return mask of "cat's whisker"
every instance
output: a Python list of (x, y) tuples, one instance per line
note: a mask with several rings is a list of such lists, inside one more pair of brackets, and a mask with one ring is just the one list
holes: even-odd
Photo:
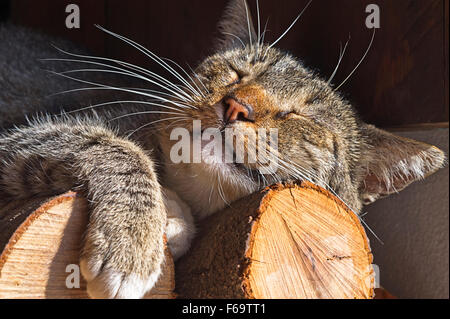
[[(294, 162), (289, 160), (288, 159), (284, 160), (279, 157), (277, 157), (277, 161), (282, 164), (279, 166), (289, 175), (292, 177), (305, 180), (315, 184), (321, 183), (326, 187), (330, 187), (325, 183), (323, 183), (319, 177), (309, 170), (308, 170)], [(313, 180), (315, 176), (316, 180)]]
[(349, 75), (347, 76), (339, 86), (334, 89), (334, 91), (337, 91), (342, 85), (346, 83), (346, 82), (354, 73), (363, 61), (367, 55), (369, 51), (372, 46), (374, 39), (376, 31), (376, 28), (373, 28), (373, 31), (371, 39), (367, 49), (359, 62)]
[(146, 92), (151, 92), (156, 94), (160, 94), (174, 99), (178, 101), (175, 102), (188, 102), (190, 101), (183, 100), (178, 97), (174, 95), (169, 93), (156, 90), (143, 88), (131, 87), (122, 87), (125, 89), (135, 90), (139, 91), (140, 90)]
[[(340, 200), (353, 212), (359, 217), (358, 213), (339, 196), (334, 190), (334, 189), (325, 182), (322, 179), (312, 172), (298, 165), (297, 163), (293, 162), (287, 163), (280, 159), (277, 160), (280, 160), (283, 164), (287, 165), (284, 167), (292, 172), (294, 170), (294, 174), (290, 173), (293, 177), (303, 179), (308, 181), (314, 184), (321, 184)], [(317, 181), (315, 181), (311, 178), (306, 175), (308, 174), (301, 171), (305, 171), (317, 179)], [(291, 166), (294, 165), (295, 167)], [(298, 169), (294, 168), (297, 167)]]
[[(182, 86), (185, 90), (182, 89), (178, 86), (173, 83), (160, 75), (136, 65), (126, 62), (114, 59), (102, 57), (83, 55), (71, 53), (63, 50), (55, 46), (52, 46), (57, 50), (62, 53), (67, 55), (83, 59), (90, 59), (103, 61), (115, 63), (129, 68), (136, 71), (143, 73), (161, 81), (162, 82), (179, 91), (179, 93), (184, 95), (188, 99), (192, 101), (191, 96), (185, 91), (189, 88)], [(95, 64), (100, 62), (96, 62), (87, 60), (75, 60), (71, 62), (85, 63), (90, 64)], [(50, 59), (55, 61), (62, 60), (70, 60), (68, 59)], [(107, 66), (115, 68), (115, 67), (108, 64), (103, 65)]]
[(129, 104), (127, 103), (134, 104), (139, 104), (155, 106), (175, 111), (180, 112), (180, 114), (187, 114), (181, 109), (177, 108), (168, 106), (163, 104), (151, 102), (143, 101), (134, 101), (118, 100), (120, 101), (116, 101), (100, 103), (89, 106), (74, 110), (66, 112), (65, 113), (65, 114), (69, 114), (77, 112), (86, 111), (84, 110), (94, 109), (94, 108), (108, 105), (121, 104)]
[[(64, 94), (68, 93), (85, 91), (96, 90), (109, 90), (109, 88), (99, 87), (88, 87), (84, 88), (80, 88), (68, 90), (56, 93), (54, 94)], [(164, 92), (159, 92), (161, 91), (147, 89), (139, 88), (129, 88), (125, 87), (122, 89), (139, 90), (150, 91), (155, 93), (160, 94), (176, 99), (177, 97)], [(68, 113), (76, 112), (81, 111), (92, 108), (100, 105), (96, 104), (96, 105), (67, 112)], [(145, 101), (146, 102), (144, 103), (155, 101), (160, 101), (160, 99), (152, 99), (154, 100)], [(145, 102), (143, 101), (131, 101), (129, 102), (136, 103), (140, 103)], [(112, 103), (110, 102), (108, 103), (104, 103), (107, 104)], [(117, 101), (120, 102), (125, 102), (123, 101)], [(179, 101), (182, 102), (184, 101)]]
[(361, 213), (359, 214), (361, 218), (365, 217), (368, 213), (369, 212), (363, 212), (365, 213)]
[(247, 174), (250, 178), (252, 181), (254, 178), (254, 177), (251, 169), (247, 168), (246, 167)]
[(248, 28), (249, 42), (250, 48), (250, 52), (254, 51), (253, 50), (252, 36), (251, 27), (249, 12), (249, 10), (247, 4), (245, 0), (242, 0), (244, 4), (246, 13), (247, 22)]
[(267, 180), (264, 174), (261, 174), (261, 178), (262, 177), (264, 181), (263, 182), (263, 187), (269, 186), (270, 184)]
[(218, 174), (217, 175), (217, 184), (218, 192), (220, 196), (224, 203), (228, 206), (230, 206), (230, 204), (226, 199), (223, 189), (223, 188), (220, 177), (220, 173)]
[(258, 44), (259, 42), (259, 41), (261, 33), (260, 30), (261, 32), (260, 23), (260, 13), (259, 4), (259, 0), (256, 0), (257, 13), (257, 17), (258, 33)]
[(198, 74), (193, 70), (189, 64), (188, 65), (188, 66), (191, 71), (203, 87), (205, 90), (205, 94), (209, 94), (209, 91), (203, 82), (200, 78)]
[(260, 15), (259, 4), (259, 0), (256, 0), (257, 14), (257, 23), (258, 27), (257, 40), (257, 47), (254, 61), (256, 64), (257, 59), (258, 59), (260, 44), (260, 37), (261, 33), (260, 22)]
[(228, 32), (222, 32), (222, 33), (227, 35), (232, 36), (238, 39), (242, 45), (245, 50), (246, 45), (245, 47), (245, 45), (241, 38), (236, 35), (233, 34)]
[[(62, 72), (59, 73), (63, 74), (67, 74), (85, 72), (94, 72), (109, 73), (123, 75), (131, 77), (145, 81), (159, 86), (164, 89), (165, 89), (170, 92), (177, 96), (180, 99), (184, 98), (176, 92), (170, 89), (159, 84), (159, 83), (147, 78), (131, 72), (124, 72), (111, 70), (101, 69), (96, 69), (90, 68), (92, 69), (82, 69), (70, 70)], [(183, 99), (186, 101), (188, 100)]]
[(189, 88), (190, 91), (195, 95), (199, 95), (195, 88), (191, 86), (189, 82), (174, 69), (158, 56), (143, 46), (132, 40), (128, 38), (115, 33), (104, 28), (97, 24), (96, 27), (105, 32), (121, 40), (135, 48), (150, 58), (159, 65), (165, 69)]
[[(260, 187), (260, 175), (264, 178), (265, 182), (265, 186), (269, 186), (269, 183), (265, 177), (265, 176), (262, 175), (270, 175), (273, 179), (275, 181), (279, 180), (279, 177), (274, 169), (267, 173), (261, 173), (259, 169), (254, 170), (258, 173), (258, 190)], [(258, 152), (258, 156), (260, 164), (263, 163), (267, 163), (272, 161), (266, 157), (265, 156), (262, 152)], [(247, 175), (248, 175), (254, 183), (255, 180), (252, 170), (247, 167), (245, 167), (247, 171)], [(247, 150), (254, 150), (254, 154), (256, 154), (257, 149), (258, 151), (257, 145), (252, 143), (252, 144), (248, 145)]]
[[(258, 41), (262, 44), (259, 46), (263, 47), (264, 45), (265, 35), (267, 31), (267, 27), (269, 19), (267, 19), (265, 25), (264, 30), (261, 35), (261, 37)], [(259, 49), (258, 55), (258, 59), (259, 59), (262, 52), (262, 48), (260, 51)]]
[[(185, 96), (186, 96), (189, 101), (193, 102), (194, 100), (191, 94), (187, 93), (189, 92), (189, 88), (184, 85), (180, 84), (175, 84), (170, 81), (164, 77), (158, 74), (148, 70), (147, 69), (146, 74), (150, 75), (153, 78), (155, 78), (163, 82), (163, 84), (166, 84), (172, 87)], [(122, 64), (119, 61), (118, 64)], [(133, 67), (128, 67), (131, 68)]]
[(328, 80), (327, 83), (327, 85), (329, 85), (335, 76), (337, 72), (343, 58), (345, 54), (346, 49), (349, 43), (350, 38), (348, 39), (343, 49), (342, 48), (342, 44), (340, 50), (340, 54), (337, 65), (336, 66), (332, 74)]
[[(171, 121), (167, 126), (166, 126), (158, 128), (152, 128), (151, 131), (150, 131), (142, 136), (142, 137), (146, 137), (149, 134), (155, 134), (155, 133), (164, 129), (166, 129), (166, 130), (172, 127), (176, 124), (180, 122), (187, 122), (192, 120), (192, 118), (183, 118), (181, 119)], [(176, 164), (171, 164), (174, 165)]]
[(191, 81), (195, 86), (197, 89), (197, 90), (203, 98), (205, 97), (204, 93), (202, 91), (196, 83), (192, 78), (185, 70), (185, 69), (180, 66), (179, 64), (172, 60), (168, 58), (163, 58), (161, 59), (166, 60), (176, 65)]
[(287, 164), (289, 168), (297, 172), (301, 173), (301, 177), (306, 179), (308, 181), (315, 184), (320, 184), (331, 191), (337, 196), (336, 192), (320, 177), (314, 172), (309, 169), (308, 169), (293, 161), (287, 160), (286, 164)]
[(156, 111), (142, 111), (138, 112), (129, 113), (119, 116), (118, 116), (108, 120), (108, 122), (114, 121), (120, 119), (132, 116), (140, 115), (153, 114), (160, 114), (179, 115), (184, 115), (184, 113), (178, 112), (174, 112)]
[[(155, 82), (145, 77), (145, 81), (151, 81), (151, 83), (155, 84), (160, 87), (176, 95), (180, 99), (187, 102), (192, 100), (188, 94), (186, 99), (186, 95), (181, 95), (177, 92), (186, 93), (178, 87), (169, 81), (168, 81), (163, 78), (159, 79), (159, 75), (155, 74), (151, 74), (150, 70), (148, 75), (160, 81), (164, 80), (164, 83)], [(44, 59), (47, 60), (55, 61), (74, 62), (83, 63), (102, 66), (108, 67), (117, 70), (125, 72), (131, 74), (128, 76), (135, 76), (142, 79), (142, 76), (128, 70), (107, 64), (91, 61), (71, 59)], [(176, 92), (168, 88), (163, 84), (167, 84), (171, 87), (176, 89)], [(70, 73), (70, 71), (60, 72), (63, 73)], [(88, 70), (94, 70), (93, 68)]]
[[(329, 191), (335, 196), (343, 203), (344, 203), (346, 207), (352, 211), (357, 217), (365, 226), (374, 236), (381, 244), (385, 244), (383, 242), (376, 234), (361, 217), (356, 210), (355, 210), (345, 201), (338, 195), (334, 189), (320, 178), (317, 175), (312, 172), (309, 173), (313, 175), (314, 176), (315, 174), (319, 181), (319, 182), (324, 184)], [(306, 170), (303, 168), (297, 163), (290, 161), (290, 163), (297, 167)], [(313, 183), (310, 179), (305, 179)]]
[[(261, 173), (260, 169), (257, 169), (258, 174), (260, 174), (265, 177), (265, 175), (270, 175), (273, 179), (274, 182), (279, 180), (280, 178), (276, 172), (276, 170), (275, 169), (271, 169), (270, 171), (263, 173)], [(260, 164), (260, 165), (272, 162), (270, 159), (265, 157), (261, 153), (258, 155), (261, 163)], [(263, 169), (268, 170), (267, 166)], [(272, 184), (272, 183), (273, 182), (269, 183)]]
[[(196, 107), (191, 105), (184, 104), (184, 103), (172, 101), (168, 99), (158, 96), (134, 90), (125, 89), (120, 87), (115, 87), (93, 82), (82, 80), (78, 78), (73, 77), (50, 70), (47, 71), (50, 72), (50, 73), (64, 77), (78, 82), (95, 86), (107, 88), (111, 90), (115, 90), (125, 92), (132, 93), (157, 99), (163, 102), (171, 103), (180, 107), (185, 108), (192, 108), (196, 109)], [(54, 93), (56, 94), (52, 94), (52, 95), (56, 95), (60, 93)]]
[(258, 176), (258, 189), (261, 189), (261, 181), (260, 176), (261, 174), (256, 175)]
[(284, 161), (280, 158), (278, 157), (277, 159), (280, 164), (281, 162), (280, 168), (290, 176), (299, 179), (303, 179), (312, 182), (311, 178), (304, 173), (300, 170), (294, 168), (288, 163)]
[(182, 118), (184, 119), (180, 119), (173, 121), (166, 126), (160, 129), (168, 129), (172, 127), (176, 124), (180, 122), (186, 122), (193, 119), (190, 118)]
[(127, 134), (127, 138), (130, 138), (131, 136), (144, 128), (157, 123), (169, 120), (180, 119), (192, 119), (189, 117), (171, 117), (169, 118), (165, 118), (153, 121), (145, 124), (132, 131), (128, 136)]
[(267, 29), (268, 24), (269, 20), (269, 18), (267, 18), (265, 25), (264, 30), (261, 35), (261, 43), (264, 44), (265, 35), (268, 30)]
[(304, 8), (291, 24), (278, 39), (277, 39), (267, 48), (266, 52), (280, 41), (290, 30), (300, 18), (309, 6), (313, 0), (310, 0), (306, 5)]
[(361, 223), (365, 224), (364, 225), (375, 238), (383, 245), (384, 245), (384, 243), (376, 234), (363, 219), (364, 218), (361, 218), (357, 213), (356, 215), (361, 222)]
[(212, 184), (211, 187), (209, 195), (208, 202), (210, 204), (211, 204), (212, 192), (213, 194), (214, 188)]
[(143, 46), (132, 40), (124, 36), (115, 33), (104, 28), (97, 24), (96, 27), (105, 32), (119, 39), (140, 51), (145, 55), (149, 57), (155, 62), (166, 70), (176, 78), (188, 86), (189, 90), (190, 90), (195, 94), (197, 93), (194, 88), (190, 85), (188, 81), (179, 74), (176, 70), (171, 67), (158, 56)]

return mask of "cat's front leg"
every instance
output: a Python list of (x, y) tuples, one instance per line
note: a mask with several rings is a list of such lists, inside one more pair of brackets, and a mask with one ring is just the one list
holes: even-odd
[[(116, 164), (112, 158), (108, 158), (108, 165), (114, 165), (113, 171), (110, 176), (97, 176), (102, 179), (94, 191), (93, 197), (94, 201), (89, 226), (86, 233), (84, 247), (81, 255), (80, 264), (82, 273), (88, 282), (88, 292), (91, 297), (100, 298), (140, 298), (153, 287), (160, 275), (163, 258), (163, 237), (166, 221), (166, 212), (160, 189), (155, 176), (152, 165), (149, 160), (133, 152), (128, 153), (128, 149), (116, 148), (114, 144), (109, 153), (118, 159)], [(96, 171), (100, 168), (92, 166), (90, 169)], [(121, 167), (117, 167), (118, 163), (122, 163)]]
[(97, 298), (139, 298), (152, 288), (159, 277), (164, 256), (163, 252), (164, 246), (163, 237), (166, 225), (166, 211), (160, 186), (154, 171), (152, 160), (135, 144), (98, 125), (76, 121), (72, 122), (52, 122), (40, 123), (30, 127), (19, 129), (0, 137), (0, 189), (11, 201), (34, 194), (58, 193), (75, 187), (88, 199), (90, 206), (89, 224), (84, 237), (84, 247), (81, 253), (80, 265), (82, 273), (88, 282), (87, 289), (89, 296)]

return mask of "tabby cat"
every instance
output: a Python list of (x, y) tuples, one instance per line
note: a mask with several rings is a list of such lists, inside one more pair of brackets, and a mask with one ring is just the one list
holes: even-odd
[[(166, 69), (172, 78), (166, 78), (134, 65), (112, 59), (89, 56), (71, 44), (11, 25), (3, 25), (0, 30), (0, 202), (23, 200), (36, 195), (54, 195), (73, 189), (89, 199), (90, 215), (80, 259), (81, 271), (86, 280), (89, 296), (99, 298), (139, 298), (152, 288), (160, 274), (163, 257), (163, 233), (167, 235), (169, 247), (176, 259), (185, 253), (195, 232), (193, 216), (199, 219), (216, 212), (234, 201), (273, 183), (302, 179), (311, 181), (332, 191), (357, 213), (364, 205), (402, 189), (411, 183), (434, 172), (444, 165), (445, 157), (442, 151), (430, 145), (396, 136), (362, 122), (353, 109), (328, 82), (304, 66), (301, 61), (263, 41), (259, 24), (256, 32), (245, 0), (232, 0), (218, 26), (221, 34), (216, 53), (203, 60), (196, 69), (188, 73), (169, 60), (160, 58), (138, 44), (108, 30), (104, 31), (132, 46)], [(249, 142), (248, 133), (257, 129), (277, 129), (277, 148), (266, 145), (277, 162), (278, 169), (262, 173), (263, 162), (224, 163), (221, 156), (206, 150), (209, 143), (201, 142), (202, 159), (199, 163), (171, 161), (171, 151), (178, 141), (170, 135), (175, 127), (193, 132), (194, 120), (201, 121), (202, 128), (234, 129), (236, 142), (242, 142), (247, 153), (256, 146)], [(135, 87), (132, 80), (141, 80), (141, 86)], [(59, 51), (48, 44), (55, 43)]]

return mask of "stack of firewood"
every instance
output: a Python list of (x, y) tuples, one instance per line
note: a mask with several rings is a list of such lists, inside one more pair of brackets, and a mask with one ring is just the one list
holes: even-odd
[[(162, 277), (154, 289), (145, 296), (149, 298), (374, 298), (374, 276), (372, 266), (372, 256), (366, 235), (357, 216), (338, 199), (324, 189), (306, 182), (294, 185), (276, 185), (234, 203), (229, 207), (205, 220), (200, 226), (200, 230), (189, 252), (174, 265), (168, 249)], [(12, 203), (0, 208), (0, 298), (88, 298), (85, 289), (86, 284), (79, 272), (78, 261), (82, 235), (87, 223), (87, 205), (84, 199), (72, 192), (51, 199), (41, 198), (24, 203)]]

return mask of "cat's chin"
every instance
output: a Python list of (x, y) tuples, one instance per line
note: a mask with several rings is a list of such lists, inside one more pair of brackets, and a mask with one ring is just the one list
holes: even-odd
[(224, 180), (230, 180), (230, 183), (235, 183), (235, 187), (243, 184), (243, 182), (248, 183), (258, 183), (258, 176), (262, 176), (259, 170), (251, 167), (249, 167), (242, 163), (238, 163), (234, 162), (228, 163), (221, 161), (217, 160), (217, 161), (212, 160), (201, 163), (205, 170), (211, 172), (212, 178), (216, 175), (221, 175)]
[[(227, 161), (224, 151), (220, 154), (215, 154), (209, 150), (211, 150), (211, 145), (214, 145), (215, 141), (202, 141), (201, 147), (202, 153), (202, 164), (207, 171), (212, 171), (213, 174), (221, 174), (225, 176), (229, 174), (237, 178), (243, 177), (245, 180), (258, 181), (257, 177), (261, 175), (261, 172), (256, 167), (240, 163)], [(225, 149), (225, 147), (223, 144), (219, 146)]]
[(244, 169), (238, 169), (234, 163), (224, 163), (220, 161), (209, 163), (182, 164), (176, 168), (172, 167), (171, 173), (166, 174), (164, 182), (166, 187), (177, 193), (180, 198), (186, 202), (192, 210), (192, 214), (201, 219), (218, 211), (229, 205), (234, 201), (238, 199), (246, 196), (258, 190), (258, 183), (253, 181), (249, 176), (245, 174)]
[(170, 148), (164, 148), (165, 152), (166, 164), (165, 175), (163, 183), (166, 187), (176, 192), (181, 199), (187, 203), (192, 210), (192, 214), (201, 219), (218, 211), (240, 198), (244, 197), (262, 188), (265, 179), (255, 168), (244, 164), (226, 161), (223, 152), (211, 152), (211, 148), (215, 146), (219, 149), (223, 149), (223, 145), (219, 143), (215, 145), (216, 141), (211, 140), (201, 142), (201, 161), (192, 163), (180, 163), (176, 164), (170, 161)]

